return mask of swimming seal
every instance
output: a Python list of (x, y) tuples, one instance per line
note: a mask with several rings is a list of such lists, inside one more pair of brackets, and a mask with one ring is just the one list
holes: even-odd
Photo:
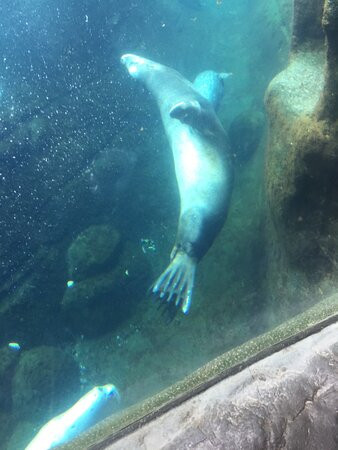
[(219, 73), (212, 70), (208, 70), (202, 72), (198, 74), (193, 83), (194, 89), (198, 92), (211, 103), (217, 113), (217, 111), (224, 94), (224, 90), (225, 88), (224, 83), (228, 78), (232, 76), (232, 73)]
[(113, 408), (112, 403), (113, 400), (119, 400), (119, 394), (116, 387), (112, 384), (100, 386), (96, 386), (79, 399), (73, 406), (63, 413), (55, 417), (45, 424), (34, 438), (24, 450), (48, 450), (70, 441), (89, 428), (105, 418), (112, 413)]
[(233, 182), (233, 170), (225, 132), (209, 100), (207, 90), (205, 97), (195, 89), (193, 85), (174, 69), (133, 54), (126, 54), (121, 57), (121, 61), (126, 67), (130, 75), (144, 83), (157, 100), (163, 123), (173, 154), (180, 197), (180, 213), (176, 241), (170, 256), (171, 262), (151, 288), (152, 293), (164, 300), (175, 303), (186, 314), (190, 308), (196, 268), (198, 262), (208, 250), (225, 222), (229, 206)]

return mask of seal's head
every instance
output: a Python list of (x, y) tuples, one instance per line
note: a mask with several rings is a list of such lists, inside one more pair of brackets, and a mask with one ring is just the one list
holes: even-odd
[(118, 391), (115, 385), (111, 384), (105, 384), (107, 385), (99, 386), (97, 388), (99, 392), (99, 393), (107, 398), (114, 398), (118, 400), (119, 401), (120, 400), (120, 396)]
[(121, 58), (121, 63), (126, 66), (129, 73), (133, 78), (137, 79), (141, 78), (144, 73), (150, 69), (156, 69), (157, 64), (145, 58), (132, 54), (124, 54)]

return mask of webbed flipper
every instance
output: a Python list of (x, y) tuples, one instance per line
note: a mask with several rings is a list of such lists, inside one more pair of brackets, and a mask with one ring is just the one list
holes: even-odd
[(205, 136), (212, 136), (215, 134), (214, 125), (215, 117), (212, 108), (208, 109), (197, 100), (185, 100), (174, 105), (169, 112), (170, 117), (179, 120), (183, 124), (187, 125), (201, 133)]
[(195, 259), (182, 252), (177, 252), (175, 256), (165, 271), (163, 272), (150, 289), (152, 294), (164, 302), (173, 303), (176, 307), (181, 309), (184, 314), (187, 314), (190, 308), (194, 283), (196, 267), (197, 263)]

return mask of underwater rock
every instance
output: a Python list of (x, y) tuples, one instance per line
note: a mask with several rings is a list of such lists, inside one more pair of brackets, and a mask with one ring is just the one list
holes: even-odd
[(296, 0), (294, 3), (294, 23), (292, 41), (293, 39), (293, 48), (299, 48), (307, 44), (311, 40), (312, 42), (317, 41), (322, 41), (324, 37), (323, 29), (322, 28), (323, 0)]
[(65, 398), (70, 403), (75, 399), (78, 394), (80, 384), (79, 381), (79, 369), (73, 357), (58, 348), (45, 346), (40, 346), (22, 353), (14, 375), (12, 389), (13, 415), (18, 419), (25, 419), (38, 421), (42, 419), (46, 420), (46, 413), (52, 416), (60, 412), (65, 407)]
[(0, 351), (0, 410), (8, 412), (11, 408), (11, 387), (13, 375), (16, 363), (17, 363), (19, 354), (11, 351), (7, 348), (1, 348)]
[[(115, 269), (110, 272), (92, 277), (75, 283), (71, 289), (67, 289), (63, 298), (62, 305), (66, 311), (92, 308), (98, 310), (102, 300), (114, 292), (114, 288), (116, 287), (116, 271)], [(76, 321), (81, 319), (77, 316)], [(98, 325), (96, 321), (95, 327)]]
[(255, 110), (248, 110), (242, 112), (234, 119), (230, 125), (228, 133), (234, 162), (240, 165), (249, 161), (257, 150), (262, 137), (264, 122), (264, 115), (261, 111)]
[(70, 277), (76, 280), (82, 280), (97, 273), (105, 267), (117, 260), (121, 242), (119, 233), (114, 227), (107, 225), (96, 225), (88, 228), (77, 236), (70, 246), (67, 253), (68, 272)]
[(0, 315), (1, 344), (7, 344), (13, 341), (25, 346), (38, 345), (42, 342), (49, 343), (56, 337), (60, 339), (63, 327), (60, 315), (60, 300), (63, 294), (63, 281), (66, 275), (66, 266), (64, 260), (64, 251), (51, 246), (47, 247), (44, 246), (31, 258), (29, 262), (16, 277), (5, 281), (1, 284), (0, 293), (1, 300)]
[[(274, 78), (266, 92), (266, 103), (269, 119), (269, 138), (266, 163), (266, 188), (268, 203), (269, 272), (268, 283), (271, 298), (276, 297), (290, 300), (297, 291), (297, 302), (306, 301), (313, 288), (324, 294), (328, 294), (337, 288), (338, 227), (338, 122), (337, 97), (338, 49), (337, 0), (326, 3), (323, 17), (323, 1), (316, 0), (306, 1), (299, 0), (294, 2), (295, 14), (292, 51), (288, 67)], [(324, 32), (321, 25), (323, 20)]]
[(6, 450), (12, 450), (25, 449), (29, 438), (32, 438), (35, 432), (35, 424), (29, 421), (20, 421), (16, 423), (7, 445)]
[(326, 76), (326, 88), (323, 94), (319, 116), (322, 118), (327, 117), (332, 121), (337, 120), (338, 114), (338, 56), (337, 58), (338, 50), (338, 4), (337, 0), (325, 2), (322, 21), (322, 25), (326, 36), (326, 46), (327, 56), (326, 61), (327, 65)]
[(0, 436), (1, 448), (8, 450), (16, 450), (19, 448), (25, 448), (17, 446), (15, 447), (10, 447), (7, 445), (7, 441), (9, 438), (11, 432), (15, 424), (11, 415), (9, 411), (5, 412), (0, 411)]
[(74, 332), (92, 336), (100, 335), (112, 329), (132, 313), (135, 305), (145, 294), (150, 282), (151, 276), (150, 266), (146, 257), (139, 246), (135, 248), (132, 244), (127, 243), (119, 259), (110, 270), (92, 276), (75, 283), (73, 287), (66, 289), (62, 302), (65, 320)]

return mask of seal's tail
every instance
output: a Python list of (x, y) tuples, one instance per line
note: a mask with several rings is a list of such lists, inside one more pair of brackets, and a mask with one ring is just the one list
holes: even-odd
[(174, 302), (177, 307), (182, 309), (183, 313), (187, 314), (190, 308), (196, 268), (197, 261), (185, 253), (177, 252), (175, 256), (165, 271), (159, 277), (151, 288), (151, 292), (164, 301), (169, 303)]

